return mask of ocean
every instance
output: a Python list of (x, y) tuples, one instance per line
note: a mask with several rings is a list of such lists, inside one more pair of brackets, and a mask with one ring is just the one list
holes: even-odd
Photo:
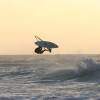
[(0, 58), (0, 100), (100, 100), (100, 55), (78, 55), (71, 54), (67, 55), (8, 55), (10, 56), (5, 55), (1, 55)]

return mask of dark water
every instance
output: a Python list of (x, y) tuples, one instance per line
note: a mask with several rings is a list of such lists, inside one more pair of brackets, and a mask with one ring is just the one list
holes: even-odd
[(36, 56), (27, 55), (20, 56), (22, 55), (18, 56), (0, 56), (0, 100), (100, 100), (100, 55), (51, 55), (53, 56), (48, 55)]

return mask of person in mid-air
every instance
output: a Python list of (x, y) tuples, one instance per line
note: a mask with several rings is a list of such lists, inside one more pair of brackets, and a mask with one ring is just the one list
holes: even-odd
[(35, 49), (35, 53), (41, 54), (45, 51), (49, 51), (51, 54), (51, 49), (46, 50), (48, 49), (41, 49), (43, 48), (39, 46), (39, 47)]
[(49, 51), (51, 54), (52, 49), (57, 48), (58, 48), (58, 45), (54, 43), (49, 41), (45, 41), (40, 38), (37, 36), (35, 36), (35, 37), (37, 41), (35, 43), (38, 47), (33, 51), (38, 54), (43, 54), (45, 50), (46, 51)]

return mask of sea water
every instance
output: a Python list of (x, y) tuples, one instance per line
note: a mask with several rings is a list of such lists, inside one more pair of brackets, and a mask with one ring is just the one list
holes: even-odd
[(0, 56), (0, 100), (100, 100), (100, 55), (14, 55), (16, 56), (10, 55), (12, 56)]

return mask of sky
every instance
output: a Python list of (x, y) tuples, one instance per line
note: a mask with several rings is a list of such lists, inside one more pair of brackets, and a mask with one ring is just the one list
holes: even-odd
[(9, 54), (7, 55), (18, 54), (31, 54), (35, 51), (33, 50), (37, 47), (34, 44), (35, 38), (34, 40), (34, 35), (39, 35), (42, 39), (46, 40), (51, 41), (58, 44), (59, 45), (59, 49), (54, 49), (52, 54), (60, 54), (81, 53), (100, 53), (100, 0), (0, 0), (0, 55), (4, 55)]

